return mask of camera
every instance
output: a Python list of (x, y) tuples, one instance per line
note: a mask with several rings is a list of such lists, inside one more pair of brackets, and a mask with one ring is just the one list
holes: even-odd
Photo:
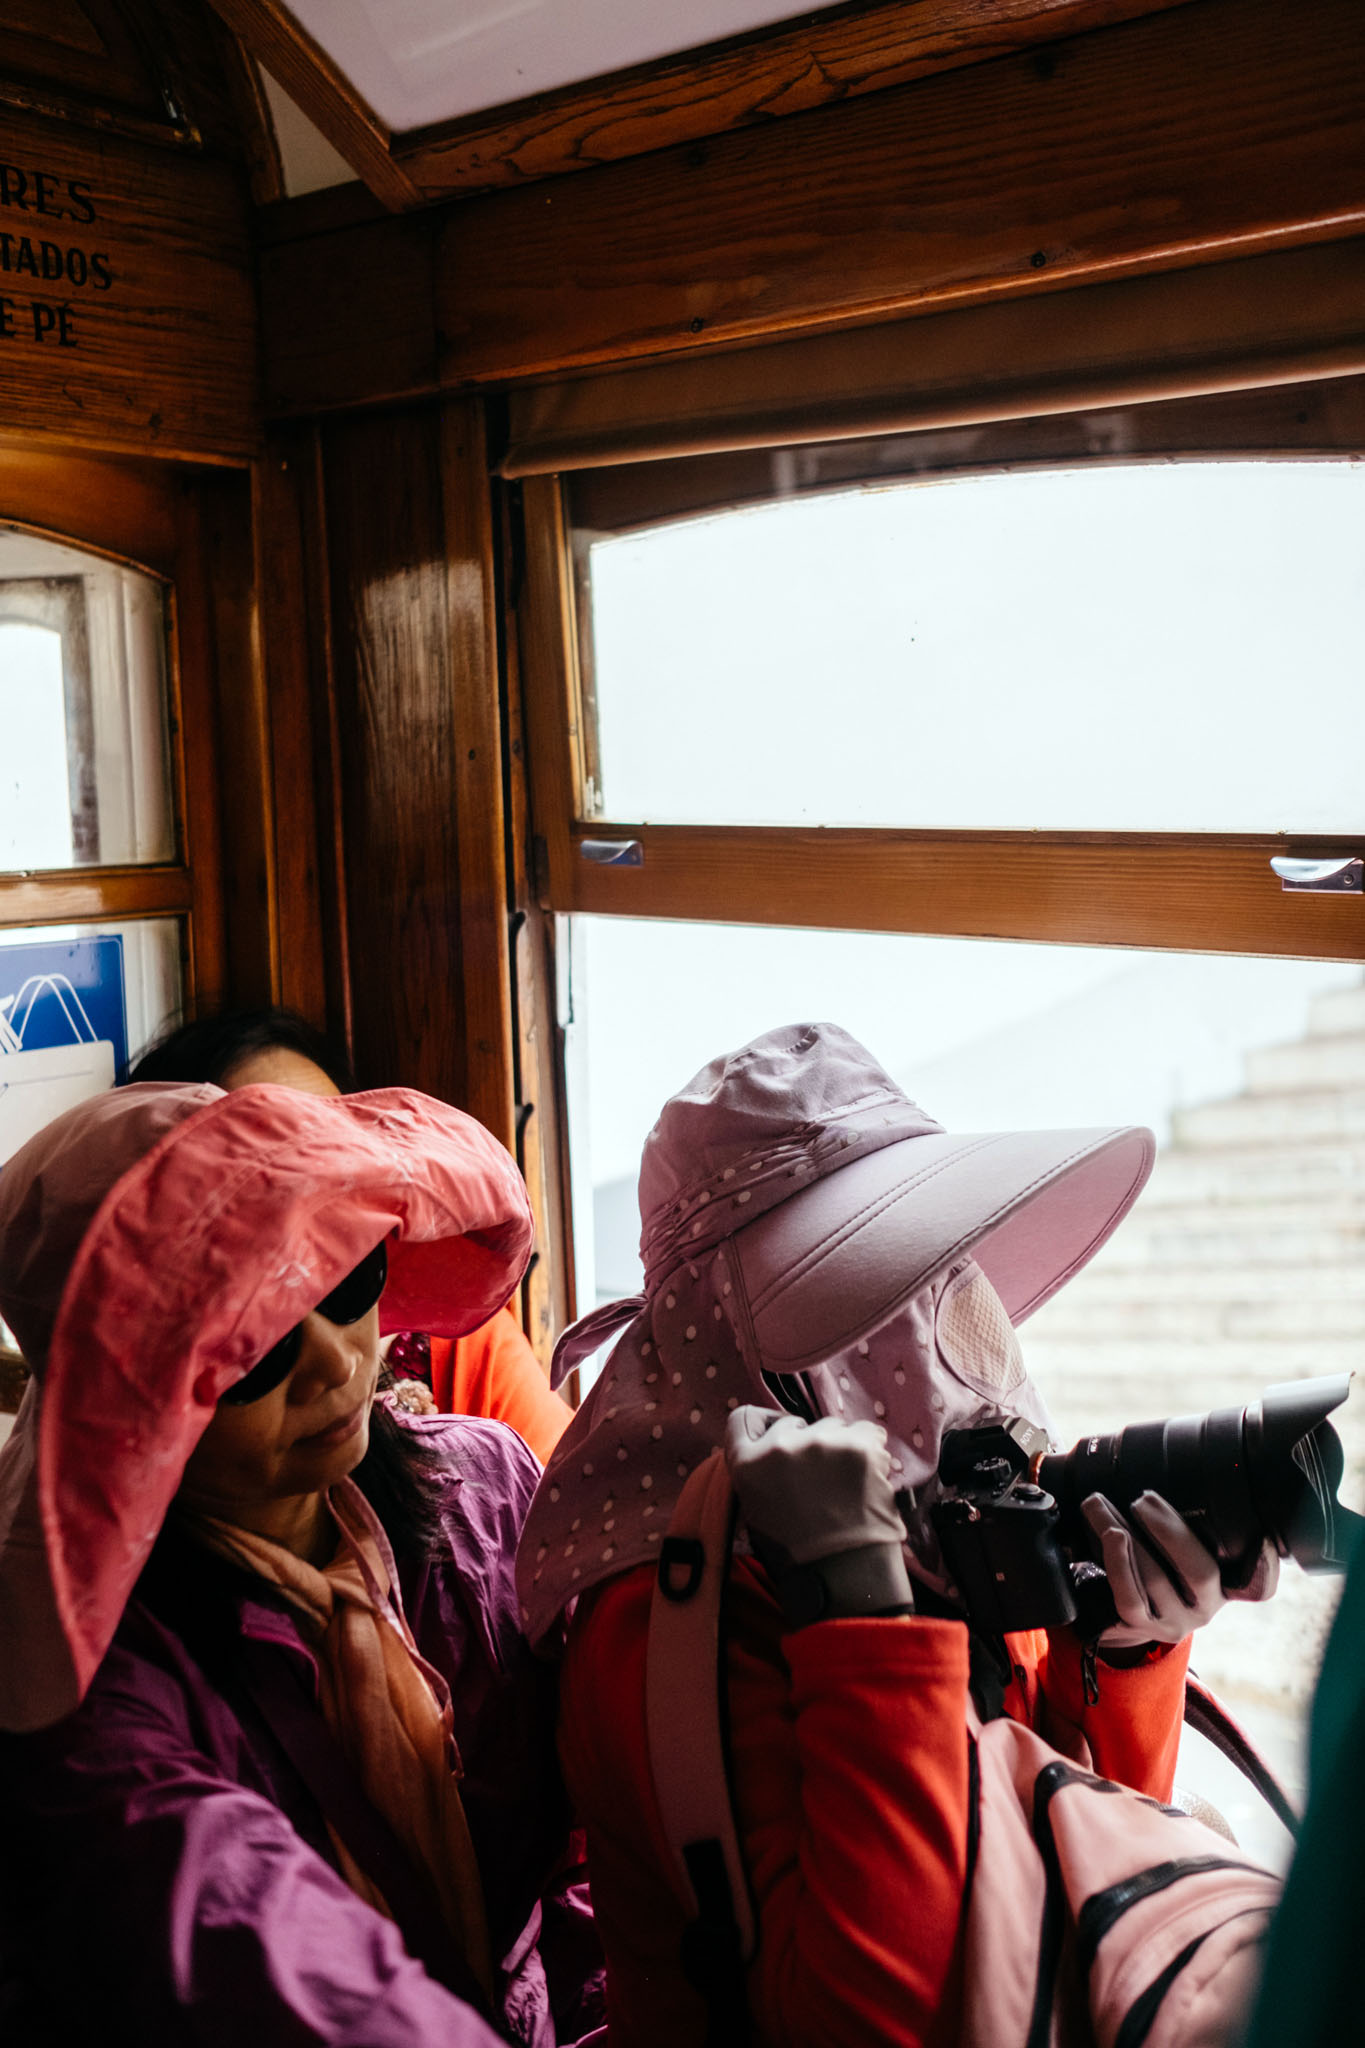
[(1343, 1571), (1360, 1518), (1335, 1498), (1345, 1464), (1340, 1439), (1326, 1417), (1346, 1400), (1350, 1375), (1340, 1375), (1274, 1385), (1255, 1404), (1128, 1426), (1117, 1433), (1084, 1437), (1067, 1452), (1052, 1453), (1044, 1432), (1021, 1418), (944, 1435), (938, 1476), (945, 1493), (929, 1511), (945, 1562), (973, 1625), (988, 1635), (1073, 1622), (1090, 1638), (1116, 1617), (1093, 1537), (1080, 1511), (1082, 1500), (1098, 1490), (1123, 1511), (1147, 1489), (1160, 1494), (1182, 1515), (1218, 1562), (1223, 1586), (1229, 1593), (1248, 1585), (1266, 1540), (1309, 1571)]

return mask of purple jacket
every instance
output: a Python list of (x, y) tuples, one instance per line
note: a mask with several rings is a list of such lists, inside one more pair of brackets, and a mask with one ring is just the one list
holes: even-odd
[(397, 1924), (364, 1905), (338, 1874), (322, 1811), (355, 1849), (342, 1819), (374, 1814), (352, 1783), (329, 1789), (327, 1732), (316, 1704), (316, 1666), (290, 1615), (206, 1554), (164, 1535), (81, 1707), (38, 1734), (0, 1737), (0, 2037), (8, 2048), (53, 2048), (66, 2040), (154, 2048), (294, 2048), (491, 2048), (500, 2036), (531, 2048), (577, 2039), (601, 2019), (600, 1962), (554, 1757), (554, 1671), (530, 1655), (517, 1617), (511, 1560), (539, 1469), (516, 1435), (498, 1423), (442, 1416), (410, 1422), (450, 1460), (441, 1510), (445, 1544), (433, 1559), (398, 1559), (404, 1606), (419, 1649), (451, 1685), (465, 1807), (483, 1879), (494, 1956), (503, 1959), (492, 2026), (416, 1959), (422, 1932), (387, 1891)]

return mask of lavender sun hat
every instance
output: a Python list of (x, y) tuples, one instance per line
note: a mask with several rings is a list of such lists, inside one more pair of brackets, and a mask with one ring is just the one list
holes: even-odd
[(916, 1495), (911, 1545), (919, 1574), (942, 1585), (929, 1518), (943, 1433), (1009, 1413), (1048, 1427), (1047, 1409), (1026, 1373), (1014, 1329), (1090, 1259), (1135, 1201), (1153, 1165), (1154, 1139), (1138, 1127), (951, 1135), (914, 1104), (859, 1043), (834, 1024), (799, 1024), (768, 1033), (706, 1067), (666, 1105), (644, 1148), (640, 1184), (645, 1294), (597, 1311), (566, 1331), (555, 1354), (554, 1383), (621, 1330), (604, 1372), (554, 1453), (529, 1514), (517, 1561), (523, 1617), (534, 1641), (547, 1633), (570, 1601), (596, 1583), (655, 1557), (683, 1482), (723, 1439), (729, 1413), (742, 1404), (778, 1405), (766, 1375), (798, 1375), (806, 1403), (825, 1415), (875, 1421), (886, 1430), (895, 1480)]

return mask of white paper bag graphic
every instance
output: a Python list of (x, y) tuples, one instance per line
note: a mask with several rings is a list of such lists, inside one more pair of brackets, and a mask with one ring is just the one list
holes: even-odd
[[(0, 1164), (56, 1116), (91, 1095), (112, 1086), (114, 1078), (114, 1048), (111, 1041), (98, 1039), (78, 994), (65, 975), (30, 976), (14, 997), (0, 999)], [(23, 1039), (37, 999), (45, 993), (54, 996), (72, 1032), (70, 1044), (26, 1048)]]

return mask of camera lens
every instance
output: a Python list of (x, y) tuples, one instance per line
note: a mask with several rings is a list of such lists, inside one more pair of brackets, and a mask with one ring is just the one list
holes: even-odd
[(1114, 1434), (1084, 1438), (1068, 1452), (1043, 1457), (1038, 1470), (1039, 1483), (1058, 1500), (1063, 1540), (1083, 1553), (1090, 1546), (1079, 1503), (1098, 1490), (1124, 1509), (1147, 1489), (1159, 1494), (1175, 1506), (1219, 1562), (1225, 1587), (1234, 1588), (1248, 1581), (1266, 1539), (1308, 1571), (1341, 1569), (1358, 1518), (1334, 1498), (1345, 1465), (1340, 1440), (1326, 1417), (1347, 1398), (1348, 1374), (1274, 1386), (1255, 1404), (1130, 1426)]

